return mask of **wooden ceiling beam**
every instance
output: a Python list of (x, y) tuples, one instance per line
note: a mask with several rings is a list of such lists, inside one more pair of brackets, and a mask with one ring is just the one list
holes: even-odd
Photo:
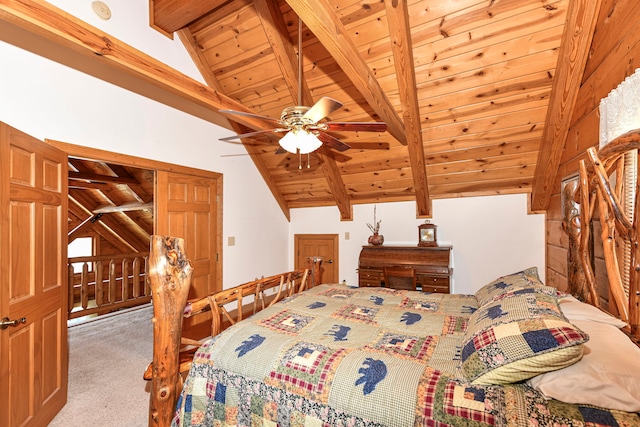
[(339, 169), (336, 164), (335, 160), (324, 153), (324, 149), (317, 150), (317, 155), (320, 160), (321, 166), (328, 183), (329, 188), (340, 213), (341, 221), (353, 221), (353, 211), (349, 195), (342, 179)]
[[(268, 40), (294, 100), (297, 100), (298, 105), (313, 105), (315, 101), (304, 78), (299, 71), (297, 60), (302, 53), (298, 52), (296, 56), (291, 39), (287, 36), (288, 30), (276, 2), (268, 0), (254, 0), (254, 4), (259, 15)], [(326, 155), (320, 150), (319, 156), (323, 165), (322, 170), (325, 176), (327, 183), (341, 214), (341, 220), (352, 220), (352, 210), (346, 188), (333, 157)], [(300, 26), (298, 37), (301, 37)]]
[(431, 217), (431, 211), (422, 134), (420, 126), (420, 114), (417, 95), (415, 71), (407, 2), (406, 0), (397, 0), (395, 1), (386, 1), (385, 4), (393, 54), (399, 89), (399, 94), (403, 108), (403, 120), (406, 133), (408, 153), (412, 171), (416, 201), (417, 217)]
[(68, 243), (66, 244), (71, 244), (75, 239), (81, 236), (88, 230), (93, 229), (93, 223), (91, 222), (92, 218), (88, 218), (68, 233)]
[(556, 73), (553, 82), (549, 106), (535, 172), (532, 187), (531, 209), (535, 212), (547, 210), (553, 190), (570, 126), (572, 117), (585, 69), (602, 0), (574, 0), (570, 2), (557, 61)]
[(84, 180), (94, 182), (106, 183), (121, 184), (139, 184), (135, 178), (129, 177), (112, 176), (104, 175), (97, 174), (88, 172), (83, 172), (69, 171), (68, 176), (69, 180)]
[[(221, 109), (230, 109), (254, 113), (241, 104), (187, 76), (100, 30), (66, 13), (60, 9), (42, 0), (0, 0), (0, 39), (21, 48), (129, 90), (226, 128), (231, 128), (228, 120), (217, 112)], [(269, 125), (257, 118), (239, 116), (238, 120), (252, 129), (265, 129)]]
[(129, 203), (117, 206), (106, 206), (99, 208), (93, 209), (93, 214), (120, 212), (124, 212), (142, 210), (154, 210), (154, 203), (152, 202), (150, 203)]
[[(183, 29), (177, 32), (181, 41), (203, 77), (208, 86), (221, 93), (223, 92), (218, 81), (208, 65), (206, 59), (191, 33), (188, 29)], [(286, 200), (273, 179), (265, 163), (259, 155), (258, 148), (245, 139), (242, 142), (257, 169), (264, 180), (288, 221), (290, 221), (290, 209)], [(244, 133), (242, 126), (233, 121), (229, 121), (232, 129), (239, 134)]]
[[(103, 230), (113, 235), (117, 240), (121, 241), (120, 245), (123, 245), (137, 251), (144, 251), (148, 246), (148, 236), (145, 240), (140, 234), (132, 232), (129, 228), (125, 226), (112, 215), (100, 215), (98, 219), (95, 223), (97, 228), (99, 225)], [(71, 190), (69, 193), (69, 200), (72, 200), (79, 205), (87, 212), (89, 216), (93, 216), (92, 211), (98, 208), (94, 199), (89, 197), (81, 191), (75, 191)]]
[[(300, 52), (296, 53), (291, 40), (288, 36), (288, 30), (276, 2), (269, 0), (254, 0), (254, 4), (258, 13), (268, 41), (271, 46), (274, 55), (283, 75), (285, 81), (293, 99), (297, 101), (297, 105), (312, 105), (314, 102), (312, 95), (304, 78), (299, 77), (297, 56)], [(302, 99), (299, 99), (298, 84), (302, 84)]]
[(120, 165), (114, 164), (106, 164), (110, 169), (120, 177), (124, 177), (134, 179), (136, 183), (127, 184), (128, 188), (131, 190), (131, 194), (141, 203), (153, 203), (153, 194), (145, 190), (138, 179), (130, 175), (126, 168)]
[(99, 182), (76, 180), (69, 180), (68, 187), (70, 190), (71, 188), (78, 189), (90, 189), (104, 191), (110, 189), (110, 184)]
[(160, 32), (170, 37), (176, 31), (185, 27), (190, 23), (224, 4), (228, 0), (191, 0), (187, 1), (181, 0), (149, 0), (150, 26), (156, 29)]
[(372, 109), (377, 113), (381, 120), (387, 123), (389, 133), (403, 145), (407, 144), (404, 126), (402, 121), (371, 70), (346, 31), (342, 23), (333, 11), (331, 5), (325, 0), (286, 0), (288, 4), (314, 34), (365, 99)]

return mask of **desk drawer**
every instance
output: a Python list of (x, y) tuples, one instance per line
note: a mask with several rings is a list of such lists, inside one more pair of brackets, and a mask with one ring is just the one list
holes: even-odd
[(418, 275), (417, 279), (418, 283), (421, 287), (423, 292), (448, 293), (450, 292), (450, 282), (449, 277)]
[(381, 285), (382, 275), (379, 270), (372, 269), (360, 268), (359, 271), (359, 287), (378, 287)]

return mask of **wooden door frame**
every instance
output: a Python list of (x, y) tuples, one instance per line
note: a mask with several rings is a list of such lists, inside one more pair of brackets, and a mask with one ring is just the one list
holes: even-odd
[[(216, 214), (217, 218), (216, 223), (218, 229), (214, 230), (215, 246), (215, 252), (219, 254), (218, 265), (214, 279), (216, 282), (222, 284), (223, 272), (223, 254), (222, 250), (223, 246), (223, 225), (222, 221), (223, 211), (223, 199), (222, 195), (223, 187), (223, 175), (220, 173), (154, 160), (147, 159), (90, 147), (81, 146), (65, 142), (48, 139), (45, 139), (45, 143), (53, 146), (67, 153), (68, 157), (76, 157), (107, 162), (132, 167), (157, 171), (165, 171), (194, 176), (199, 176), (210, 179), (214, 179), (216, 182), (218, 199), (217, 210)], [(156, 198), (154, 185), (154, 206)]]
[[(337, 277), (336, 281), (339, 281), (340, 274), (339, 265), (339, 234), (335, 233), (320, 234), (310, 233), (299, 233), (294, 235), (294, 268), (303, 268), (307, 266), (297, 266), (296, 264), (298, 256), (299, 246), (299, 241), (302, 236), (307, 237), (311, 237), (317, 239), (332, 239), (334, 244), (335, 251), (336, 251), (338, 256), (335, 256), (332, 262), (333, 262)], [(323, 263), (327, 261), (329, 260), (323, 260)]]

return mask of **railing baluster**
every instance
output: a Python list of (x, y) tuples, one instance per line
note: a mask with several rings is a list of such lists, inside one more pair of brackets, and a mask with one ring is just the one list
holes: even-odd
[(103, 264), (101, 260), (97, 260), (99, 261), (95, 261), (95, 293), (96, 303), (98, 307), (104, 305), (104, 296), (103, 273)]
[(89, 296), (88, 275), (88, 265), (85, 261), (82, 266), (82, 270), (81, 293), (81, 305), (83, 309), (87, 309), (88, 307)]
[(116, 269), (115, 260), (111, 260), (109, 264), (109, 303), (114, 304), (117, 300), (116, 292), (117, 286), (117, 282)]
[[(91, 257), (76, 257), (68, 259), (69, 278), (68, 282), (69, 302), (68, 307), (70, 319), (80, 317), (89, 314), (104, 314), (120, 308), (131, 307), (150, 302), (151, 298), (150, 284), (148, 278), (148, 253), (136, 253), (132, 254), (95, 256)], [(82, 272), (76, 272), (73, 268), (74, 263), (83, 265)], [(93, 271), (89, 271), (89, 265), (93, 265)], [(73, 307), (79, 303), (80, 307)]]
[(132, 280), (133, 298), (135, 299), (140, 297), (141, 290), (140, 287), (140, 258), (137, 257), (132, 260)]
[(122, 280), (122, 287), (121, 285), (122, 293), (122, 300), (125, 301), (130, 299), (129, 293), (130, 289), (129, 270), (129, 263), (127, 259), (122, 259), (122, 270), (121, 274)]

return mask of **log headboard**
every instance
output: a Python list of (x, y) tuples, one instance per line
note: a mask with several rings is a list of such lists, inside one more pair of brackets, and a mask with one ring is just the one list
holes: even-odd
[(609, 310), (614, 312), (629, 325), (626, 331), (637, 343), (640, 338), (640, 255), (639, 236), (640, 218), (638, 214), (638, 208), (640, 204), (640, 182), (637, 178), (638, 174), (638, 148), (640, 148), (640, 128), (620, 136), (599, 150), (594, 147), (587, 150), (587, 158), (580, 161), (579, 184), (574, 195), (574, 201), (580, 206), (579, 223), (578, 251), (588, 290), (587, 301), (600, 308), (600, 296), (593, 266), (593, 245), (590, 225), (595, 218), (600, 221), (602, 246), (606, 268), (609, 298), (614, 303), (609, 305)]

